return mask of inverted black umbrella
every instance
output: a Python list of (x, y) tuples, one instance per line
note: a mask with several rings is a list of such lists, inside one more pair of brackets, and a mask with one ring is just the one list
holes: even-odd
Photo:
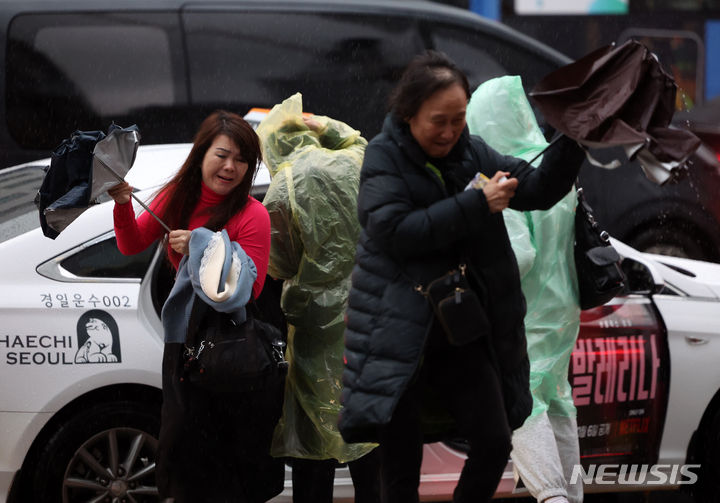
[(669, 128), (673, 115), (677, 87), (672, 77), (663, 69), (655, 55), (639, 42), (631, 40), (619, 46), (611, 45), (597, 50), (580, 59), (549, 74), (540, 81), (530, 94), (534, 102), (549, 124), (562, 133), (588, 147), (596, 148), (623, 146), (629, 159), (638, 159), (647, 177), (657, 183), (662, 184), (674, 177), (700, 145), (700, 140), (689, 131)]
[[(137, 125), (124, 128), (112, 124), (107, 135), (100, 131), (76, 131), (69, 138), (64, 140), (52, 153), (51, 162), (35, 200), (39, 210), (41, 226), (45, 236), (55, 239), (67, 226), (92, 205), (99, 203), (99, 196), (108, 189), (122, 181), (134, 162), (140, 137)], [(155, 217), (169, 233), (169, 227), (161, 220), (135, 195), (130, 195)]]

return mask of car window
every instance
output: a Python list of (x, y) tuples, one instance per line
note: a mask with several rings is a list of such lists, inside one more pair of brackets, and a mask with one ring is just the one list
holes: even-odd
[(529, 91), (541, 78), (559, 66), (552, 61), (544, 58), (537, 53), (521, 46), (510, 40), (475, 30), (460, 28), (456, 25), (434, 23), (428, 27), (434, 49), (442, 51), (449, 55), (467, 75), (472, 90), (485, 81), (502, 75), (521, 75), (525, 90)]
[[(143, 124), (163, 111), (170, 113), (170, 107), (182, 105), (186, 101), (177, 17), (170, 14), (148, 13), (89, 13), (85, 14), (56, 14), (20, 15), (12, 21), (8, 34), (6, 89), (7, 121), (10, 133), (23, 148), (52, 149), (75, 130), (106, 129), (113, 120), (124, 127), (136, 123), (144, 133)], [(176, 137), (153, 133), (142, 138), (145, 142), (181, 141)], [(94, 50), (87, 50), (89, 44)]]
[(248, 110), (253, 107), (270, 107), (297, 92), (302, 92), (304, 109), (343, 121), (360, 130), (368, 139), (380, 130), (389, 92), (410, 59), (424, 47), (413, 19), (407, 17), (348, 14), (284, 13), (281, 17), (274, 12), (228, 12), (223, 9), (223, 15), (198, 10), (185, 12), (183, 20), (186, 28), (193, 102), (211, 107), (232, 105), (239, 110)]
[(136, 278), (140, 279), (144, 277), (155, 252), (157, 243), (149, 247), (143, 252), (133, 255), (122, 255), (117, 247), (116, 238), (113, 236), (94, 243), (60, 260), (59, 265), (64, 269), (78, 277), (87, 278)]
[(44, 166), (37, 165), (0, 171), (0, 243), (40, 226), (37, 209), (33, 201), (45, 175)]

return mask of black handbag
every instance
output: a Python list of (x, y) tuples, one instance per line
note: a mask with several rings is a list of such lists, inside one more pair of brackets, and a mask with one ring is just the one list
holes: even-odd
[(259, 310), (252, 300), (246, 307), (247, 318), (245, 322), (238, 324), (234, 319), (232, 313), (217, 312), (196, 295), (194, 299), (189, 323), (184, 355), (184, 366), (181, 379), (215, 392), (240, 392), (257, 391), (277, 387), (286, 377), (288, 364), (284, 355), (286, 343), (285, 337), (278, 327), (259, 318)]
[(578, 187), (577, 192), (578, 199), (575, 218), (575, 234), (574, 255), (578, 280), (581, 309), (587, 309), (604, 304), (623, 291), (625, 285), (626, 277), (620, 265), (620, 256), (610, 242), (608, 233), (602, 230), (593, 215), (592, 210), (584, 197), (582, 189)]
[(437, 319), (441, 325), (450, 343), (456, 346), (462, 346), (486, 336), (490, 334), (490, 323), (483, 305), (478, 295), (470, 285), (466, 276), (466, 264), (460, 264), (458, 269), (454, 269), (429, 283), (426, 289), (418, 288), (421, 293), (425, 295), (433, 308)]

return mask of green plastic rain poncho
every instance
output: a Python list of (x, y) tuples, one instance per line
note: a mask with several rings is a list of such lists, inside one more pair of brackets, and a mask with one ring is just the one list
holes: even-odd
[[(573, 250), (576, 194), (574, 189), (550, 209), (545, 211), (519, 212), (508, 208), (502, 212), (520, 270), (522, 289), (527, 301), (527, 313), (525, 319), (529, 359), (531, 363), (530, 386), (534, 399), (531, 417), (546, 412), (552, 415), (575, 417), (576, 413), (568, 380), (568, 365), (579, 329), (579, 300)], [(539, 128), (522, 86), (520, 77), (510, 76), (493, 79), (481, 85), (472, 95), (467, 111), (467, 121), (471, 133), (481, 136), (491, 147), (500, 152), (530, 161), (548, 145)]]
[(270, 214), (272, 230), (269, 275), (284, 280), (281, 305), (288, 322), (288, 357), (290, 364), (285, 393), (283, 415), (276, 428), (271, 453), (276, 456), (316, 459), (335, 459), (344, 463), (359, 458), (374, 448), (376, 444), (345, 444), (337, 428), (342, 386), (344, 315), (348, 297), (356, 245), (360, 230), (357, 214), (357, 198), (361, 165), (367, 143), (360, 133), (341, 122), (318, 116), (311, 117), (322, 126), (315, 132), (303, 123), (301, 94), (296, 94), (273, 108), (256, 130), (262, 142), (264, 159), (273, 179), (263, 202)]

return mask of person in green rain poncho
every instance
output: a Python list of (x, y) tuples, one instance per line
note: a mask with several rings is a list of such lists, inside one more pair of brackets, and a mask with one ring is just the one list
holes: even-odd
[[(522, 289), (527, 302), (527, 313), (524, 319), (530, 363), (530, 388), (533, 395), (532, 415), (513, 434), (511, 455), (516, 471), (534, 498), (544, 503), (583, 502), (582, 483), (570, 484), (573, 466), (580, 463), (575, 409), (572, 398), (572, 390), (567, 377), (570, 358), (579, 331), (580, 319), (579, 297), (573, 251), (574, 233), (574, 218), (577, 196), (574, 188), (550, 210), (522, 212), (506, 209), (503, 215), (520, 271)], [(471, 133), (479, 135), (493, 148), (501, 153), (530, 161), (548, 145), (539, 128), (523, 89), (520, 77), (510, 76), (490, 80), (478, 87), (472, 96), (467, 109), (467, 122)]]
[(332, 503), (335, 464), (348, 462), (355, 489), (355, 501), (375, 503), (380, 501), (379, 464), (373, 443), (348, 444), (343, 441), (337, 427), (342, 387), (344, 317), (360, 227), (357, 215), (357, 199), (360, 170), (367, 142), (358, 131), (341, 122), (322, 116), (302, 116), (302, 96), (298, 93), (273, 108), (256, 130), (262, 142), (264, 159), (273, 179), (263, 201), (271, 217), (271, 248), (268, 272), (274, 278), (284, 280), (281, 301), (281, 306), (288, 322), (288, 349), (289, 371), (286, 384), (283, 414), (275, 430), (271, 452), (275, 456), (292, 458), (293, 502)]

